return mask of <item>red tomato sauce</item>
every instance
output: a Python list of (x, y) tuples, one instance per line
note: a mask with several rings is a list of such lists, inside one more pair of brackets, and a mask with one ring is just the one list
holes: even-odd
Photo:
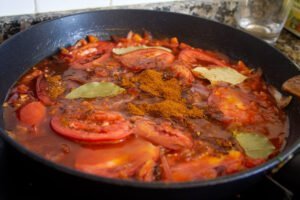
[[(75, 45), (62, 49), (59, 53), (41, 61), (20, 78), (9, 92), (4, 108), (5, 127), (10, 136), (30, 150), (52, 161), (87, 173), (111, 178), (132, 179), (143, 181), (159, 181), (174, 182), (212, 179), (245, 170), (258, 165), (277, 155), (284, 146), (288, 131), (288, 120), (283, 110), (277, 106), (275, 99), (268, 91), (268, 85), (263, 80), (259, 71), (251, 70), (241, 61), (235, 62), (221, 54), (193, 47), (179, 42), (177, 38), (155, 39), (148, 33), (142, 35), (130, 32), (126, 38), (113, 36), (111, 41), (102, 41), (92, 35), (79, 41)], [(197, 75), (193, 70), (200, 66), (209, 69), (216, 67), (229, 67), (247, 78), (244, 81), (235, 85), (222, 81), (213, 83), (205, 77)], [(271, 152), (262, 157), (254, 155), (236, 139), (236, 132), (245, 132), (262, 136), (266, 139), (269, 146), (274, 147)], [(67, 95), (80, 87), (93, 82), (99, 85), (104, 82), (113, 84), (121, 91), (111, 95), (101, 96), (104, 90), (108, 89), (108, 93), (117, 91), (108, 88), (90, 91), (93, 97), (78, 97), (70, 99)], [(142, 74), (147, 72), (161, 76), (158, 83), (144, 80)], [(163, 90), (164, 84), (169, 84), (169, 88)], [(129, 47), (139, 47), (131, 51)], [(127, 48), (127, 52), (117, 52)], [(124, 80), (130, 80), (125, 85)], [(178, 96), (172, 96), (172, 92)]]

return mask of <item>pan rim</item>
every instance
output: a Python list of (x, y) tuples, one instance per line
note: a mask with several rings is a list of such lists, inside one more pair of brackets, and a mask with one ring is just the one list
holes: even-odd
[[(127, 186), (136, 188), (159, 189), (182, 189), (198, 187), (204, 187), (217, 185), (240, 180), (260, 174), (274, 167), (283, 161), (287, 159), (300, 147), (300, 143), (296, 144), (289, 148), (282, 151), (275, 157), (263, 164), (253, 168), (230, 175), (219, 177), (215, 179), (204, 181), (174, 182), (176, 183), (156, 182), (144, 182), (133, 180), (115, 179), (103, 177), (82, 172), (78, 170), (55, 163), (29, 150), (9, 136), (4, 129), (0, 126), (0, 136), (6, 142), (23, 155), (46, 166), (69, 175), (92, 181), (105, 183), (120, 186)], [(16, 38), (22, 36), (22, 33), (39, 28), (45, 24), (54, 21), (61, 20), (79, 15), (83, 15), (102, 12), (143, 12), (160, 13), (177, 16), (180, 15), (191, 18), (208, 21), (228, 28), (236, 30), (236, 29), (228, 25), (215, 21), (200, 17), (193, 16), (185, 14), (168, 12), (138, 9), (108, 9), (104, 10), (89, 11), (73, 14), (72, 14), (42, 22), (16, 34), (2, 43), (0, 47), (7, 45)], [(287, 59), (290, 63), (298, 69), (297, 65), (278, 50), (269, 44), (265, 43), (267, 45)], [(263, 42), (262, 40), (243, 31), (239, 30), (250, 37)]]
[(198, 19), (210, 22), (227, 28), (233, 30), (241, 32), (248, 37), (258, 40), (274, 50), (282, 56), (286, 58), (293, 65), (300, 71), (300, 66), (289, 58), (279, 50), (270, 44), (266, 42), (262, 39), (251, 34), (241, 29), (236, 28), (227, 24), (221, 23), (221, 22), (206, 18), (199, 16), (190, 15), (188, 14), (171, 12), (154, 10), (142, 9), (127, 9), (129, 8), (124, 9), (116, 8), (117, 9), (112, 8), (110, 9), (96, 10), (79, 12), (74, 14), (69, 14), (48, 20), (40, 22), (37, 24), (31, 26), (26, 29), (19, 32), (10, 37), (4, 41), (1, 42), (0, 47), (7, 45), (11, 40), (13, 40), (21, 35), (25, 32), (28, 32), (32, 30), (37, 29), (44, 25), (45, 24), (55, 21), (63, 20), (70, 17), (74, 17), (78, 15), (82, 15), (95, 14), (101, 12), (142, 12), (157, 13), (170, 15), (187, 17), (193, 19)]

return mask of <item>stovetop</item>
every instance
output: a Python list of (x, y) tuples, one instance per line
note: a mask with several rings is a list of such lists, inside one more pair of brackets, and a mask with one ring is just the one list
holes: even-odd
[[(70, 194), (63, 194), (61, 190), (56, 189), (55, 184), (49, 185), (42, 180), (34, 176), (34, 172), (28, 173), (28, 169), (24, 169), (22, 165), (16, 163), (13, 158), (13, 154), (10, 154), (10, 149), (0, 138), (0, 200), (17, 199), (48, 199), (47, 197), (62, 199), (64, 196), (68, 199), (75, 197)], [(277, 173), (271, 176), (267, 176), (260, 181), (259, 183), (240, 194), (237, 194), (230, 199), (250, 200), (257, 199), (285, 200), (294, 199), (300, 199), (300, 153), (299, 153)], [(97, 199), (99, 198), (89, 196), (88, 199)]]

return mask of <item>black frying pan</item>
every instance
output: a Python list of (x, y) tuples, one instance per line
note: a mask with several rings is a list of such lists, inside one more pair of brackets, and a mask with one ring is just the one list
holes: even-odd
[[(294, 64), (278, 51), (263, 41), (228, 26), (201, 18), (178, 14), (153, 11), (135, 10), (107, 10), (73, 15), (39, 24), (27, 30), (16, 35), (3, 43), (0, 47), (0, 102), (3, 103), (7, 92), (12, 84), (29, 68), (42, 59), (55, 53), (59, 47), (70, 45), (89, 34), (95, 34), (106, 40), (111, 34), (124, 35), (130, 30), (141, 32), (148, 29), (156, 37), (168, 37), (177, 36), (179, 40), (200, 48), (219, 51), (234, 60), (243, 60), (248, 65), (254, 68), (262, 68), (266, 80), (279, 89), (284, 81), (293, 76), (300, 73)], [(294, 98), (287, 110), (290, 121), (290, 132), (285, 149), (275, 158), (262, 165), (247, 171), (228, 176), (221, 177), (210, 181), (200, 181), (168, 184), (159, 182), (145, 183), (134, 181), (111, 179), (89, 175), (51, 162), (27, 150), (8, 136), (2, 127), (0, 136), (23, 156), (29, 157), (31, 161), (37, 162), (40, 168), (46, 169), (43, 173), (56, 174), (57, 182), (63, 182), (67, 180), (73, 191), (91, 191), (114, 196), (121, 195), (124, 199), (126, 195), (132, 198), (140, 197), (144, 199), (150, 197), (180, 199), (187, 199), (191, 197), (201, 199), (205, 198), (210, 199), (236, 193), (252, 184), (267, 171), (276, 166), (282, 161), (291, 156), (300, 145), (300, 122), (300, 101)], [(2, 108), (0, 108), (0, 126), (4, 127)]]

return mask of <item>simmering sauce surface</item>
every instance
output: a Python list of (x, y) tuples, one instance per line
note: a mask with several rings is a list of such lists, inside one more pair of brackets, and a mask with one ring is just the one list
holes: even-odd
[(29, 149), (54, 162), (88, 173), (111, 178), (132, 179), (143, 181), (162, 181), (173, 182), (211, 179), (241, 171), (258, 165), (275, 156), (283, 148), (288, 132), (288, 122), (285, 114), (269, 91), (269, 87), (261, 77), (261, 71), (249, 69), (242, 61), (235, 62), (220, 54), (193, 47), (187, 44), (179, 42), (177, 38), (155, 39), (148, 33), (141, 35), (131, 32), (125, 38), (113, 36), (111, 41), (102, 41), (93, 36), (80, 40), (73, 46), (62, 48), (59, 53), (38, 63), (16, 82), (10, 91), (4, 106), (5, 127), (10, 136)]

